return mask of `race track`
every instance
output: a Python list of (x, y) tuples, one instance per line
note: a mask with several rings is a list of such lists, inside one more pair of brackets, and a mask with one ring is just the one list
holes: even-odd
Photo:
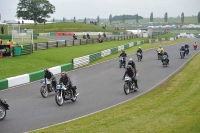
[[(136, 66), (139, 71), (138, 82), (139, 86), (139, 90), (128, 95), (125, 95), (123, 91), (123, 86), (124, 82), (122, 79), (124, 72), (123, 68), (120, 69), (119, 66), (118, 58), (106, 62), (72, 71), (68, 72), (68, 76), (69, 75), (74, 85), (76, 85), (80, 94), (75, 104), (70, 101), (65, 102), (63, 106), (59, 107), (56, 103), (54, 93), (50, 94), (47, 98), (43, 98), (40, 93), (40, 89), (41, 85), (39, 81), (0, 92), (0, 99), (7, 99), (10, 106), (10, 110), (8, 110), (6, 118), (2, 121), (0, 121), (0, 133), (18, 133), (25, 132), (36, 129), (52, 125), (58, 123), (66, 121), (89, 114), (109, 107), (132, 98), (136, 97), (141, 94), (145, 92), (153, 87), (171, 74), (192, 57), (195, 53), (199, 51), (199, 47), (197, 50), (193, 50), (192, 43), (196, 40), (200, 45), (200, 40), (196, 39), (188, 43), (190, 46), (190, 54), (183, 59), (180, 59), (179, 50), (182, 44), (163, 47), (168, 52), (170, 61), (170, 65), (164, 69), (160, 60), (157, 60), (157, 55), (156, 50), (157, 48), (144, 51), (143, 58), (142, 62), (138, 62), (135, 54), (128, 56), (127, 61), (131, 56), (136, 63)], [(60, 75), (57, 75), (56, 78), (59, 79)]]

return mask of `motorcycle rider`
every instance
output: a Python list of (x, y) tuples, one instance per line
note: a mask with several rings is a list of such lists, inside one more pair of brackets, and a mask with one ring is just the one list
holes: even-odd
[(106, 33), (104, 31), (103, 36), (106, 37)]
[[(180, 49), (180, 51), (183, 51), (184, 51), (184, 55), (185, 55), (185, 46), (183, 44)], [(180, 53), (181, 56), (181, 52)]]
[(141, 55), (141, 60), (143, 56), (142, 54), (143, 54), (141, 47), (139, 47), (137, 51), (137, 53), (140, 53)]
[(83, 38), (84, 39), (86, 39), (86, 35), (84, 33)]
[(159, 52), (163, 53), (164, 50), (161, 45), (160, 45), (158, 49), (156, 50)]
[(138, 89), (138, 86), (136, 76), (136, 70), (132, 68), (132, 66), (131, 65), (127, 65), (125, 73), (123, 77), (123, 80), (125, 78), (126, 74), (130, 77), (132, 78), (132, 80), (135, 84), (136, 89)]
[(55, 77), (52, 72), (51, 72), (47, 69), (45, 69), (44, 72), (45, 72), (44, 76), (45, 82), (46, 84), (46, 78), (50, 80), (52, 80), (52, 84), (55, 90), (56, 88), (57, 82)]
[(124, 62), (126, 65), (126, 59), (125, 59), (127, 56), (124, 50), (122, 50), (122, 52), (119, 56), (120, 58), (120, 56), (124, 58)]
[(197, 42), (196, 42), (192, 45), (195, 47), (197, 47)]
[(136, 69), (136, 67), (135, 63), (131, 57), (128, 62), (128, 65), (131, 65), (133, 69), (137, 70)]
[(74, 33), (73, 38), (74, 39), (75, 39), (76, 41), (77, 37)]
[[(165, 51), (164, 50), (163, 57), (166, 55), (167, 58), (166, 59), (169, 66), (169, 58), (168, 60), (169, 57), (167, 52)], [(162, 61), (163, 64), (164, 58), (162, 58), (161, 62)]]
[(185, 49), (187, 49), (189, 55), (189, 45), (187, 44), (185, 44)]
[(72, 85), (72, 83), (68, 75), (67, 76), (67, 71), (66, 73), (65, 71), (61, 73), (61, 77), (59, 81), (59, 84), (63, 83), (67, 89), (68, 86), (70, 90), (71, 89), (73, 92), (73, 97), (76, 96), (77, 92), (76, 94), (76, 90)]
[(87, 32), (87, 38), (90, 39), (90, 36)]

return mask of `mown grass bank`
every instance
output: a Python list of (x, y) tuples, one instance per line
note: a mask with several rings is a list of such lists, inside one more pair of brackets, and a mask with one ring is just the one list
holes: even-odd
[[(68, 47), (64, 47), (54, 48), (46, 50), (42, 50), (34, 51), (34, 53), (33, 54), (15, 57), (10, 58), (12, 57), (1, 58), (0, 68), (0, 79), (6, 78), (19, 75), (28, 73), (60, 65), (64, 64), (71, 63), (73, 58), (80, 57), (86, 55), (95, 53), (107, 49), (117, 47), (117, 46), (125, 44), (139, 40), (142, 40), (142, 38), (136, 38), (129, 40), (117, 41), (107, 42), (92, 44), (83, 45)], [(180, 39), (182, 40), (178, 40), (170, 42), (163, 43), (162, 45), (166, 45), (183, 42), (187, 41), (189, 39)], [(143, 49), (160, 46), (159, 45), (161, 44), (144, 44), (143, 43), (142, 48)], [(127, 49), (127, 53), (132, 52), (138, 48), (139, 47), (132, 47), (134, 48)], [(108, 57), (101, 59), (104, 60), (110, 58), (116, 58), (118, 54), (115, 54)]]
[(199, 107), (200, 95), (199, 83), (200, 77), (200, 52), (188, 63), (188, 65), (181, 70), (169, 80), (165, 82), (160, 86), (153, 90), (136, 99), (123, 104), (93, 115), (86, 117), (67, 123), (59, 125), (53, 126), (49, 128), (31, 132), (34, 133), (95, 133), (159, 133), (200, 133), (200, 105)]
[[(56, 23), (52, 23), (44, 25), (45, 24), (40, 24), (36, 25), (32, 24), (26, 25), (20, 25), (21, 30), (22, 29), (26, 28), (27, 29), (33, 29), (34, 33), (40, 33), (57, 32), (123, 32), (126, 30), (116, 30), (113, 28), (106, 27), (105, 29), (102, 29), (102, 26), (90, 24), (77, 23), (69, 22), (60, 22)], [(5, 34), (7, 34), (7, 26), (4, 26), (5, 30)]]

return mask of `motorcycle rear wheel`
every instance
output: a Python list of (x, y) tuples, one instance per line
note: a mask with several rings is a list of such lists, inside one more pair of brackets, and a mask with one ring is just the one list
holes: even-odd
[(73, 102), (75, 102), (77, 100), (77, 96), (76, 96), (72, 99), (70, 100)]
[(0, 121), (4, 119), (6, 116), (6, 110), (4, 106), (0, 104)]
[(48, 89), (44, 86), (42, 86), (40, 90), (41, 95), (45, 98), (47, 97), (49, 92), (48, 93)]

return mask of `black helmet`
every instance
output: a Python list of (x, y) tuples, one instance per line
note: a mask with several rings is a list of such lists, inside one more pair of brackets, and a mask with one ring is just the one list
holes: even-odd
[(49, 73), (49, 70), (47, 69), (44, 70), (45, 73)]

